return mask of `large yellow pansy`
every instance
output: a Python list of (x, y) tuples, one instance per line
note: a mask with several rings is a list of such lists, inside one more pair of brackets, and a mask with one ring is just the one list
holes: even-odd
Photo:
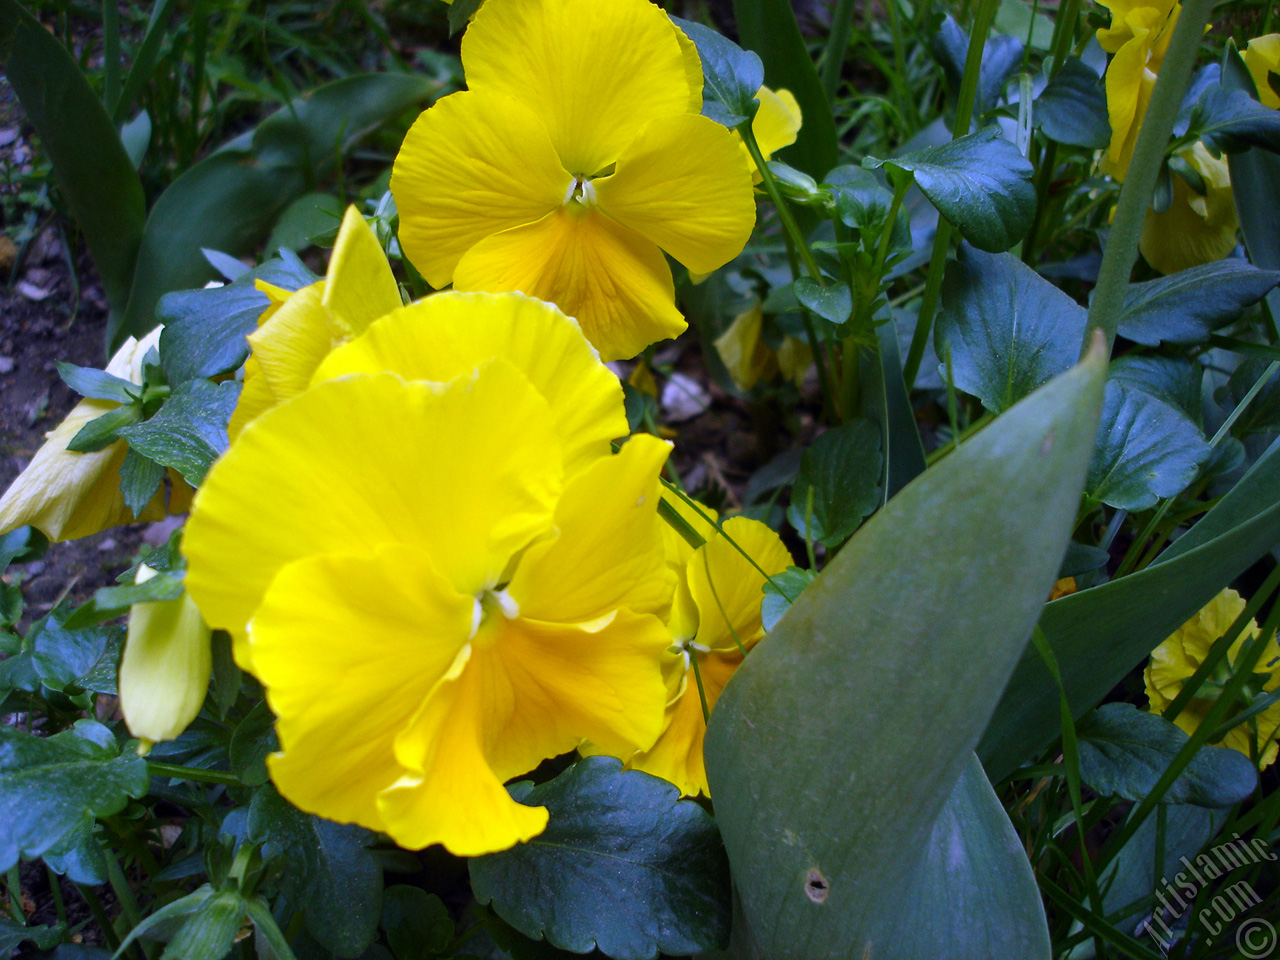
[(277, 719), (282, 750), (268, 764), (280, 791), (303, 809), (386, 832), (406, 847), (441, 843), (459, 856), (501, 850), (542, 831), (547, 812), (513, 803), (501, 784), (588, 738), (623, 753), (651, 746), (661, 728), (666, 691), (659, 660), (671, 641), (661, 619), (673, 583), (665, 567), (656, 512), (658, 475), (670, 447), (652, 437), (635, 437), (616, 455), (598, 457), (567, 478), (553, 406), (514, 365), (498, 358), (448, 383), (408, 382), (393, 374), (349, 374), (321, 382), (252, 422), (211, 471), (197, 498), (183, 546), (189, 558), (188, 587), (211, 623), (243, 636)]
[(700, 116), (702, 77), (695, 50), (659, 8), (645, 0), (487, 0), (462, 40), (462, 56), (468, 90), (445, 98), (424, 112), (409, 132), (395, 163), (391, 185), (400, 214), (400, 241), (408, 257), (434, 287), (494, 291), (517, 290), (554, 303), (574, 317), (606, 360), (631, 357), (653, 341), (678, 334), (686, 326), (673, 301), (673, 284), (663, 249), (698, 274), (711, 271), (740, 253), (755, 221), (750, 169), (732, 132)]

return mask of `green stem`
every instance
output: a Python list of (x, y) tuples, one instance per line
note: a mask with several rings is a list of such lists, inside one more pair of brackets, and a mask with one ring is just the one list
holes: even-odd
[(1021, 260), (1028, 265), (1033, 265), (1034, 252), (1037, 248), (1037, 240), (1046, 208), (1049, 188), (1056, 165), (1057, 142), (1048, 141), (1036, 167), (1035, 186), (1037, 202), (1031, 225), (1025, 237)]
[(752, 130), (750, 121), (746, 121), (737, 128), (748, 151), (760, 172), (764, 186), (777, 211), (784, 230), (801, 258), (810, 276), (820, 284), (825, 284), (822, 274), (802, 233), (783, 197), (775, 179), (760, 149)]
[(120, 947), (120, 938), (99, 897), (92, 887), (75, 883), (76, 888), (90, 910), (99, 929), (102, 933), (108, 948), (114, 951)]
[(60, 885), (61, 879), (46, 862), (45, 866), (47, 879), (50, 889), (51, 896), (54, 902), (55, 910), (60, 923), (68, 926), (68, 920)]
[(19, 868), (15, 863), (8, 873), (5, 884), (8, 897), (10, 914), (18, 924), (25, 926), (26, 918), (22, 908), (21, 899), (21, 886)]
[(121, 89), (120, 72), (120, 34), (119, 11), (116, 0), (103, 0), (102, 7), (104, 38), (104, 106), (108, 115), (114, 115)]
[(230, 772), (208, 770), (152, 761), (147, 761), (147, 767), (149, 775), (199, 782), (237, 786), (241, 785), (240, 779)]
[(918, 129), (922, 125), (920, 115), (908, 84), (905, 57), (905, 39), (902, 32), (898, 0), (886, 0), (886, 6), (888, 11), (893, 42), (893, 49), (896, 77), (900, 79), (900, 84), (895, 84), (895, 89), (899, 90), (903, 102), (900, 106), (900, 111), (910, 119), (913, 129)]
[(839, 0), (832, 17), (831, 32), (823, 55), (821, 73), (822, 84), (828, 103), (832, 103), (838, 90), (842, 67), (848, 47), (855, 7), (853, 0)]
[(1061, 8), (1060, 14), (1055, 23), (1055, 27), (1051, 43), (1051, 55), (1052, 59), (1051, 78), (1058, 74), (1072, 48), (1082, 0), (1067, 0), (1065, 6)]
[(1104, 254), (1088, 315), (1081, 356), (1087, 351), (1095, 329), (1103, 330), (1109, 347), (1114, 338), (1133, 265), (1137, 257), (1141, 231), (1180, 106), (1213, 4), (1213, 0), (1186, 0), (1183, 7), (1141, 126), (1131, 162), (1121, 189), (1108, 245)]

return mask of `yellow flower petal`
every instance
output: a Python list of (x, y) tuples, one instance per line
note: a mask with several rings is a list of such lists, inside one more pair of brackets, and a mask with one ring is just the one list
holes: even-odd
[[(165, 516), (165, 497), (162, 489), (136, 518), (124, 502), (120, 487), (120, 470), (128, 449), (122, 440), (96, 452), (80, 453), (67, 450), (67, 445), (84, 425), (120, 406), (110, 401), (83, 399), (46, 437), (46, 441), (0, 499), (0, 534), (27, 524), (37, 527), (52, 541), (77, 539), (123, 523), (157, 520)], [(157, 328), (140, 342), (130, 337), (107, 365), (107, 373), (140, 384), (142, 362), (148, 351), (158, 343), (162, 328)]]
[(689, 86), (689, 92), (688, 113), (700, 114), (703, 107), (703, 100), (704, 76), (701, 63), (701, 59), (695, 44), (678, 28), (672, 25), (682, 53), (685, 69), (686, 79)]
[(346, 336), (352, 336), (364, 331), (373, 320), (402, 306), (399, 289), (386, 257), (376, 236), (355, 206), (348, 206), (341, 224), (329, 264), (323, 295), (323, 305), (332, 317), (341, 325)]
[(503, 230), (535, 222), (563, 204), (574, 179), (562, 167), (539, 115), (514, 98), (480, 89), (473, 83), (472, 90), (447, 96), (425, 111), (410, 129), (394, 162), (391, 187), (400, 215), (399, 240), (408, 258), (434, 288), (448, 285), (463, 255), (482, 239)]
[(518, 368), (549, 403), (563, 447), (566, 473), (574, 473), (592, 460), (610, 454), (610, 441), (627, 434), (621, 384), (585, 340), (577, 323), (549, 304), (516, 293), (496, 294), (447, 292), (431, 296), (396, 311), (374, 323), (365, 334), (334, 350), (316, 373), (317, 381), (357, 372), (391, 371), (408, 380), (448, 381), (465, 374), (499, 356)]
[(495, 292), (516, 290), (556, 304), (563, 312), (578, 319), (588, 340), (597, 348), (603, 360), (630, 358), (655, 341), (679, 335), (687, 326), (674, 304), (674, 289), (669, 268), (659, 249), (653, 243), (594, 209), (582, 210), (577, 204), (561, 207), (535, 223), (504, 231), (477, 243), (459, 263), (453, 279), (456, 289)]
[(237, 661), (249, 669), (252, 661), (244, 630), (275, 575), (289, 562), (323, 552), (370, 553), (381, 543), (413, 544), (428, 552), (458, 591), (471, 594), (498, 581), (511, 555), (547, 527), (561, 486), (562, 458), (548, 405), (526, 379), (504, 361), (495, 361), (472, 380), (457, 380), (446, 387), (420, 382), (406, 383), (395, 375), (355, 376), (322, 383), (250, 424), (210, 472), (197, 496), (183, 544), (190, 562), (187, 585), (211, 625), (232, 631)]
[(614, 161), (642, 127), (652, 119), (690, 112), (695, 89), (691, 80), (692, 67), (666, 13), (647, 0), (489, 0), (476, 15), (462, 41), (461, 52), (468, 88), (504, 94), (524, 103), (542, 119), (565, 168), (574, 175), (595, 176)]
[(578, 623), (596, 620), (623, 606), (642, 613), (666, 614), (675, 580), (664, 567), (660, 523), (657, 513), (659, 490), (658, 476), (672, 446), (649, 435), (637, 435), (627, 442), (617, 455), (598, 460), (568, 481), (555, 513), (556, 536), (529, 547), (510, 583), (509, 592), (519, 604), (522, 616), (537, 620)]
[(762, 588), (766, 582), (765, 574), (773, 575), (783, 572), (794, 560), (776, 533), (763, 523), (744, 517), (733, 517), (723, 524), (724, 534), (714, 537), (694, 553), (688, 564), (688, 582), (691, 595), (699, 613), (699, 622), (695, 640), (699, 647), (716, 651), (748, 649), (764, 635), (761, 619)]
[(1106, 52), (1114, 54), (1126, 43), (1134, 38), (1134, 31), (1129, 19), (1136, 12), (1145, 8), (1153, 12), (1146, 16), (1151, 19), (1162, 20), (1168, 18), (1177, 4), (1176, 0), (1098, 0), (1099, 4), (1111, 12), (1111, 25), (1107, 28), (1101, 28), (1096, 32), (1099, 43)]
[(1173, 197), (1169, 209), (1163, 213), (1147, 210), (1140, 239), (1140, 248), (1143, 255), (1156, 270), (1168, 274), (1218, 260), (1230, 254), (1237, 244), (1238, 223), (1226, 157), (1214, 158), (1202, 144), (1198, 142), (1180, 155), (1202, 175), (1207, 189), (1204, 196), (1196, 194), (1180, 176), (1173, 174)]
[(709, 273), (740, 254), (755, 224), (755, 207), (749, 167), (733, 134), (712, 120), (695, 114), (657, 119), (645, 126), (617, 159), (616, 173), (593, 182), (601, 209), (612, 218), (650, 240), (696, 273)]
[(372, 829), (385, 829), (376, 803), (379, 792), (395, 783), (404, 772), (394, 755), (393, 738), (407, 726), (467, 641), (471, 626), (474, 598), (457, 593), (420, 550), (391, 544), (381, 546), (372, 557), (316, 556), (287, 564), (271, 584), (249, 629), (254, 667), (266, 686), (283, 751), (269, 759), (270, 773), (283, 794), (299, 807), (338, 821), (359, 823)]
[(763, 377), (768, 377), (776, 367), (776, 360), (773, 353), (764, 342), (761, 335), (764, 315), (758, 303), (750, 309), (738, 315), (729, 326), (713, 343), (735, 384), (742, 390), (749, 390)]
[(1272, 108), (1280, 108), (1280, 96), (1272, 85), (1272, 81), (1280, 72), (1280, 33), (1273, 33), (1250, 40), (1243, 54), (1244, 61), (1253, 79), (1261, 103)]
[(761, 87), (757, 94), (760, 106), (752, 123), (752, 130), (765, 159), (770, 159), (773, 153), (795, 142), (802, 123), (801, 109), (794, 95), (787, 89), (772, 90), (767, 87)]
[[(176, 739), (197, 715), (204, 701), (212, 671), (211, 631), (188, 593), (176, 599), (136, 604), (130, 610), (126, 643), (119, 668), (119, 693), (121, 710), (130, 734), (146, 741), (156, 742)], [(144, 583), (156, 576), (156, 571), (141, 563), (136, 574), (136, 583)]]

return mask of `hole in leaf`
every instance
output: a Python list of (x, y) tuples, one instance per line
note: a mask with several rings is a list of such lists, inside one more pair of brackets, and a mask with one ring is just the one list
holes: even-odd
[(822, 873), (815, 868), (810, 868), (806, 874), (805, 892), (807, 897), (816, 904), (821, 904), (825, 902), (830, 892), (828, 881)]

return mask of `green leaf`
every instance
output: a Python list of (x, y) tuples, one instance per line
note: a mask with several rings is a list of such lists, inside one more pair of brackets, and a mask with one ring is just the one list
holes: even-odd
[(238, 890), (217, 890), (203, 900), (177, 931), (167, 945), (162, 955), (162, 960), (222, 960), (232, 949), (245, 917), (247, 905)]
[(197, 378), (211, 378), (238, 368), (249, 354), (246, 336), (257, 329), (258, 321), (271, 301), (253, 285), (259, 279), (288, 290), (297, 290), (319, 279), (293, 255), (281, 259), (273, 259), (250, 271), (234, 282), (221, 287), (171, 292), (162, 297), (157, 307), (157, 315), (165, 326), (160, 341), (161, 363), (169, 384), (178, 384)]
[(66, 940), (68, 931), (62, 924), (52, 927), (43, 925), (29, 926), (20, 925), (6, 916), (0, 916), (0, 957), (10, 957), (22, 943), (29, 942), (40, 950), (50, 950)]
[[(1280, 270), (1280, 218), (1274, 216), (1274, 185), (1280, 181), (1280, 156), (1257, 149), (1252, 149), (1228, 157), (1233, 194), (1246, 248), (1251, 261), (1258, 267), (1271, 271)], [(1280, 316), (1280, 288), (1274, 288), (1267, 296), (1267, 302), (1273, 317)]]
[(249, 786), (260, 786), (268, 781), (266, 757), (271, 753), (280, 749), (275, 730), (275, 718), (266, 701), (259, 701), (238, 724), (232, 736), (229, 749), (229, 757), (232, 770), (243, 783)]
[[(1074, 717), (1078, 717), (1094, 706), (1156, 647), (1280, 540), (1280, 504), (1275, 495), (1280, 486), (1280, 444), (1278, 440), (1207, 514), (1144, 570), (1058, 600), (1046, 606), (1040, 625), (1055, 652)], [(1035, 650), (1029, 650), (1019, 662), (978, 751), (993, 781), (997, 782), (1054, 740), (1060, 733), (1060, 691)]]
[(121, 490), (124, 501), (136, 518), (143, 510), (154, 497), (166, 475), (165, 467), (142, 455), (131, 447), (127, 452), (120, 471), (121, 479)]
[(756, 94), (764, 82), (764, 68), (759, 56), (743, 49), (711, 28), (673, 16), (672, 21), (696, 46), (702, 66), (704, 79), (704, 98), (720, 104), (727, 113), (712, 117), (726, 126), (735, 127), (754, 117), (759, 105)]
[(133, 604), (177, 599), (183, 595), (184, 589), (182, 577), (171, 573), (162, 571), (143, 583), (130, 583), (113, 587), (105, 587), (97, 589), (91, 599), (76, 609), (66, 622), (66, 627), (76, 629), (97, 624), (126, 614)]
[[(1246, 433), (1272, 432), (1280, 427), (1280, 371), (1271, 375), (1242, 416), (1243, 427)], [(1255, 358), (1248, 358), (1238, 366), (1229, 379), (1225, 391), (1232, 404), (1238, 403), (1264, 373), (1270, 365), (1267, 361)]]
[(74, 728), (44, 739), (0, 724), (0, 872), (11, 868), (21, 856), (34, 859), (55, 846), (66, 836), (100, 816), (108, 816), (122, 810), (130, 797), (143, 797), (149, 784), (145, 762), (133, 753), (123, 754), (108, 729), (95, 721), (81, 719)]
[(387, 940), (397, 960), (427, 960), (434, 957), (447, 957), (449, 945), (455, 934), (455, 927), (448, 910), (439, 898), (418, 887), (406, 885), (393, 885), (384, 892), (380, 925), (387, 935)]
[[(1138, 802), (1148, 795), (1190, 737), (1170, 721), (1128, 703), (1111, 703), (1100, 706), (1077, 725), (1081, 779), (1099, 794)], [(1162, 803), (1188, 803), (1206, 807), (1227, 807), (1245, 800), (1257, 787), (1259, 773), (1247, 756), (1234, 749), (1207, 745), (1201, 748), (1163, 796)]]
[[(998, 104), (1006, 82), (1021, 68), (1024, 56), (1024, 46), (1017, 37), (997, 35), (985, 40), (980, 67), (973, 112), (975, 117), (980, 117)], [(969, 46), (969, 36), (949, 13), (944, 19), (932, 45), (946, 76), (949, 89), (954, 99), (960, 88)]]
[(1144, 392), (1114, 380), (1108, 383), (1098, 438), (1097, 451), (1088, 476), (1086, 491), (1089, 497), (1112, 506), (1133, 511), (1148, 509), (1160, 498), (1175, 496), (1194, 480), (1201, 465), (1211, 452), (1198, 427), (1180, 411)]
[(926, 459), (913, 407), (903, 377), (896, 320), (890, 318), (876, 327), (879, 350), (862, 350), (859, 356), (861, 389), (860, 413), (879, 425), (885, 448), (883, 477), (881, 485), (881, 503), (885, 502), (926, 469)]
[(787, 513), (789, 522), (802, 535), (832, 548), (847, 539), (878, 506), (883, 462), (881, 432), (877, 425), (867, 420), (857, 419), (825, 431), (804, 452)]
[(955, 387), (978, 398), (989, 411), (1003, 411), (1076, 362), (1085, 326), (1086, 313), (1077, 303), (1010, 254), (988, 254), (962, 244), (958, 258), (947, 267), (935, 333), (935, 350), (944, 359), (949, 349)]
[(320, 243), (322, 238), (334, 238), (341, 223), (344, 213), (341, 201), (331, 193), (313, 192), (300, 197), (284, 210), (267, 240), (266, 249), (270, 251), (285, 249), (300, 251)]
[(427, 98), (436, 87), (424, 76), (388, 73), (350, 76), (328, 83), (298, 98), (186, 171), (163, 193), (150, 212), (138, 251), (136, 274), (124, 315), (110, 332), (113, 344), (153, 328), (158, 299), (169, 291), (199, 287), (213, 277), (213, 270), (200, 252), (205, 247), (240, 256), (250, 253), (265, 239), (282, 209), (330, 173), (340, 157), (365, 135)]
[(865, 159), (862, 165), (872, 169), (884, 166), (912, 172), (916, 183), (942, 215), (956, 227), (964, 238), (981, 250), (997, 252), (1009, 249), (1025, 235), (1035, 211), (1037, 194), (1030, 180), (1034, 169), (1013, 143), (1000, 137), (999, 127), (993, 126), (937, 146), (928, 146), (889, 160)]
[(766, 632), (771, 631), (777, 623), (790, 607), (792, 603), (815, 578), (816, 574), (812, 571), (790, 565), (783, 573), (773, 575), (762, 587), (764, 596), (761, 609), (763, 626)]
[(873, 956), (913, 958), (944, 956), (950, 960), (963, 960), (1050, 957), (1051, 951), (1044, 911), (1035, 877), (1019, 838), (976, 758), (971, 753), (957, 782), (926, 840), (923, 858), (907, 882), (904, 893), (881, 904), (881, 909), (871, 920), (869, 941), (893, 946)]
[(0, 67), (38, 133), (72, 217), (83, 232), (113, 310), (122, 310), (127, 302), (145, 215), (145, 200), (142, 185), (112, 121), (66, 48), (15, 0), (0, 0)]
[(116, 694), (116, 668), (124, 638), (124, 630), (119, 626), (79, 628), (70, 625), (71, 618), (64, 609), (52, 613), (32, 629), (28, 637), (35, 674), (46, 688), (74, 695), (86, 692)]
[(122, 404), (128, 404), (137, 399), (142, 389), (132, 382), (113, 375), (101, 369), (80, 366), (56, 360), (57, 371), (64, 383), (74, 391), (84, 397), (111, 401)]
[(837, 324), (847, 322), (850, 318), (853, 307), (852, 293), (846, 284), (830, 280), (825, 286), (811, 277), (801, 277), (794, 282), (793, 287), (798, 302), (821, 318)]
[(877, 240), (892, 206), (893, 194), (882, 185), (873, 174), (858, 167), (846, 165), (835, 168), (827, 174), (824, 183), (832, 193), (835, 204), (835, 213), (845, 225)]
[(1039, 614), (1065, 552), (1094, 439), (1106, 361), (1097, 350), (1085, 362), (1034, 393), (909, 484), (853, 536), (734, 675), (712, 713), (704, 751), (716, 812), (742, 905), (733, 930), (735, 957), (860, 957), (868, 952), (881, 960), (951, 955), (949, 929), (924, 950), (918, 942), (905, 949), (882, 935), (883, 914), (902, 909), (934, 829)]
[(607, 757), (585, 757), (553, 780), (536, 786), (524, 781), (510, 790), (519, 803), (547, 806), (551, 820), (543, 834), (510, 850), (470, 860), (473, 893), (522, 934), (579, 954), (596, 948), (615, 960), (649, 960), (662, 953), (686, 956), (722, 946), (727, 938), (730, 915), (729, 878), (722, 845), (711, 817), (696, 802), (680, 799), (677, 787), (639, 771), (622, 771), (620, 761)]
[(109, 876), (106, 854), (102, 843), (95, 834), (94, 821), (90, 820), (81, 827), (68, 834), (55, 846), (44, 852), (42, 858), (52, 871), (66, 877), (76, 883), (98, 885), (108, 882)]
[(451, 36), (464, 28), (470, 19), (481, 6), (484, 0), (453, 0), (448, 12), (449, 31)]
[(778, 158), (818, 179), (837, 164), (839, 158), (838, 141), (833, 115), (789, 0), (734, 0), (733, 6), (741, 44), (759, 55), (764, 65), (766, 83), (773, 89), (785, 88), (791, 91), (800, 106), (803, 120), (796, 143), (780, 152)]
[(1105, 92), (1101, 77), (1091, 68), (1077, 58), (1069, 57), (1063, 63), (1061, 70), (1048, 83), (1033, 103), (1032, 122), (1049, 139), (1065, 145), (1101, 150), (1109, 144), (1111, 135)]
[(1112, 363), (1109, 374), (1112, 379), (1149, 395), (1180, 412), (1199, 428), (1203, 420), (1202, 382), (1204, 369), (1190, 358), (1134, 353), (1120, 358)]
[(1239, 317), (1243, 310), (1260, 300), (1280, 282), (1280, 271), (1260, 270), (1241, 260), (1228, 258), (1141, 283), (1130, 284), (1118, 328), (1120, 335), (1150, 347), (1164, 342), (1183, 344), (1203, 344), (1215, 329)]
[(119, 430), (138, 422), (143, 416), (140, 404), (129, 404), (120, 406), (85, 424), (67, 444), (67, 449), (74, 452), (88, 453), (102, 450), (119, 439)]
[(1199, 137), (1211, 151), (1235, 153), (1254, 146), (1273, 152), (1280, 152), (1280, 112), (1263, 105), (1242, 90), (1220, 83), (1210, 83), (1203, 90), (1191, 111), (1188, 133)]
[(382, 904), (382, 871), (374, 854), (366, 848), (374, 836), (358, 826), (337, 824), (299, 811), (277, 793), (269, 784), (256, 791), (249, 812), (249, 836), (263, 845), (264, 856), (284, 855), (288, 867), (281, 881), (283, 891), (306, 910), (306, 930), (341, 958), (358, 957), (375, 937)]
[(232, 380), (216, 384), (204, 379), (197, 379), (178, 385), (156, 415), (146, 422), (121, 429), (120, 434), (134, 449), (159, 463), (177, 470), (194, 487), (199, 485), (211, 464), (228, 446), (227, 425), (239, 395), (240, 384)]

